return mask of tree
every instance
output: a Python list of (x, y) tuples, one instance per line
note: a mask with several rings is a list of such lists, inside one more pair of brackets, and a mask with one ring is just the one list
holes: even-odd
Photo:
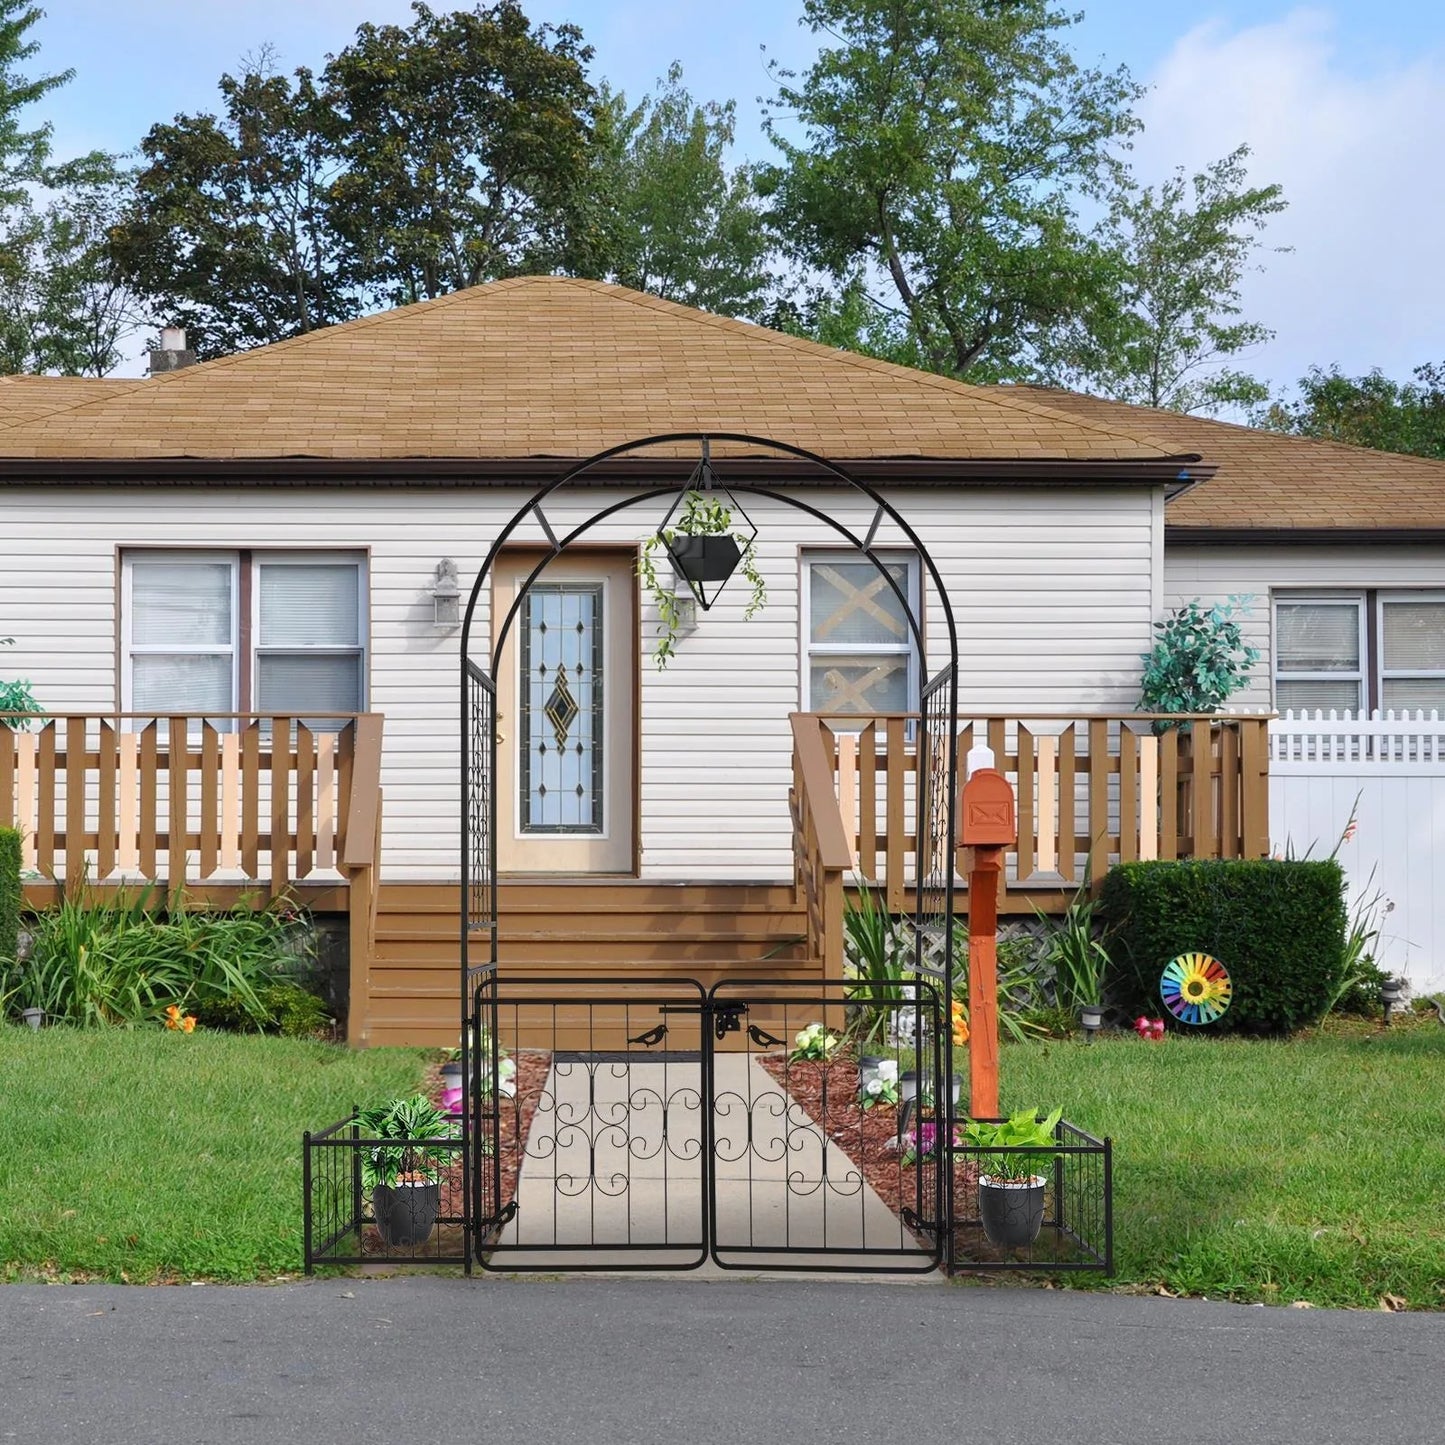
[(1325, 371), (1315, 366), (1299, 383), (1300, 397), (1293, 401), (1277, 401), (1254, 416), (1254, 424), (1273, 430), (1377, 449), (1445, 460), (1445, 365), (1427, 364), (1413, 370), (1414, 382), (1397, 383), (1377, 369), (1359, 378), (1347, 378), (1336, 365)]
[(24, 0), (0, 0), (0, 207), (24, 206), (28, 201), (27, 184), (41, 181), (50, 152), (51, 125), (46, 123), (32, 130), (22, 129), (19, 113), (74, 77), (73, 70), (33, 79), (20, 74), (17, 67), (38, 53), (38, 42), (24, 38), (27, 31), (45, 12)]
[(1228, 365), (1229, 359), (1274, 336), (1265, 326), (1241, 319), (1240, 285), (1253, 260), (1268, 218), (1286, 208), (1280, 186), (1247, 187), (1248, 146), (1242, 146), (1187, 181), (1182, 167), (1156, 190), (1124, 179), (1112, 195), (1109, 214), (1095, 237), (1118, 266), (1118, 286), (1107, 290), (1091, 313), (1077, 315), (1043, 343), (1043, 375), (1048, 381), (1127, 402), (1188, 412), (1261, 402), (1268, 394), (1262, 382)]
[(872, 303), (898, 317), (931, 370), (986, 378), (1018, 373), (1036, 335), (1093, 306), (1111, 277), (1104, 249), (1082, 229), (1074, 208), (1079, 197), (1098, 194), (1114, 167), (1114, 149), (1138, 127), (1128, 108), (1140, 92), (1124, 70), (1080, 69), (1055, 36), (1071, 19), (1040, 0), (804, 0), (804, 22), (836, 40), (802, 77), (777, 69), (779, 88), (765, 123), (784, 163), (761, 169), (758, 184), (771, 201), (771, 215), (795, 262), (843, 284), (864, 276)]
[(594, 92), (584, 71), (593, 54), (574, 24), (532, 26), (514, 0), (440, 16), (417, 0), (411, 27), (361, 25), (353, 43), (329, 61), (324, 74), (333, 138), (344, 167), (331, 188), (331, 219), (349, 250), (349, 264), (360, 281), (398, 304), (439, 295), (502, 276), (560, 269), (570, 258), (589, 171)]
[(735, 135), (734, 103), (697, 105), (683, 85), (681, 67), (674, 62), (657, 94), (630, 108), (623, 94), (601, 86), (597, 109), (597, 152), (591, 189), (597, 207), (598, 271), (617, 283), (712, 312), (757, 319), (771, 279), (764, 263), (771, 245), (754, 193), (750, 167), (729, 168), (725, 157)]
[(224, 115), (185, 115), (152, 127), (140, 146), (148, 164), (138, 173), (134, 203), (112, 234), (109, 254), (118, 278), (150, 298), (162, 319), (187, 327), (193, 348), (204, 357), (272, 342), (358, 315), (364, 300), (343, 262), (344, 247), (330, 223), (330, 189), (340, 170), (333, 143), (331, 114), (309, 71), (298, 68), (293, 80), (274, 72), (270, 52), (265, 50), (237, 76), (220, 78)]

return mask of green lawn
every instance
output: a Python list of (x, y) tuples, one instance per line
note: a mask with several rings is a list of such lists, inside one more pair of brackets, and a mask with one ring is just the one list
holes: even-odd
[(1068, 1120), (1114, 1141), (1117, 1283), (1237, 1300), (1377, 1308), (1387, 1293), (1418, 1309), (1445, 1309), (1445, 1030), (1432, 1019), (1387, 1031), (1364, 1025), (1277, 1042), (1173, 1037), (1157, 1045), (1133, 1038), (1004, 1046), (1000, 1065), (1004, 1110), (1061, 1105)]
[(180, 1279), (252, 1280), (300, 1270), (302, 1250), (301, 1135), (344, 1116), (353, 1104), (415, 1091), (422, 1077), (425, 1055), (415, 1050), (350, 1051), (324, 1044), (205, 1031), (186, 1036), (157, 1029), (89, 1031), (56, 1028), (37, 1032), (0, 1023), (0, 1279), (73, 1278), (152, 1282)]

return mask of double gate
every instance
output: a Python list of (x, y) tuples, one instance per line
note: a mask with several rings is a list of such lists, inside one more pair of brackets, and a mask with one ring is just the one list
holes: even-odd
[[(470, 1216), (475, 1256), (493, 1270), (683, 1270), (711, 1262), (724, 1269), (924, 1272), (940, 1263), (949, 1211), (947, 1170), (938, 1165), (953, 1102), (941, 1086), (947, 1053), (938, 992), (931, 982), (875, 984), (732, 980), (707, 988), (695, 980), (526, 977), (484, 967), (474, 972), (470, 1022)], [(900, 1108), (867, 1106), (900, 1093)]]

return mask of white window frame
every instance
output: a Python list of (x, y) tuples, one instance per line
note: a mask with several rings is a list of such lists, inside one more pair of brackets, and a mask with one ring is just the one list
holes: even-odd
[[(815, 658), (874, 655), (907, 656), (905, 712), (917, 712), (920, 706), (921, 688), (919, 647), (910, 627), (906, 628), (904, 642), (897, 644), (813, 643), (811, 627), (813, 566), (820, 563), (870, 561), (869, 555), (852, 548), (807, 547), (801, 550), (799, 637), (801, 653), (800, 698), (802, 712), (819, 711), (812, 696), (812, 663)], [(881, 563), (904, 563), (907, 568), (907, 585), (905, 590), (908, 606), (921, 627), (921, 560), (917, 552), (907, 548), (880, 549), (872, 555)], [(838, 714), (838, 718), (854, 716), (865, 722), (867, 714)]]
[[(184, 646), (167, 643), (138, 645), (133, 641), (134, 591), (133, 567), (137, 563), (155, 562), (227, 564), (231, 570), (231, 671), (230, 704), (223, 712), (240, 713), (242, 667), (247, 668), (246, 680), (253, 713), (259, 688), (259, 662), (263, 653), (276, 656), (358, 656), (360, 694), (358, 712), (366, 709), (369, 692), (370, 635), (369, 620), (369, 557), (355, 548), (304, 551), (244, 549), (126, 547), (121, 550), (121, 711), (134, 712), (133, 658), (137, 655), (214, 654), (223, 649), (215, 646)], [(317, 564), (352, 565), (357, 581), (358, 641), (353, 646), (263, 647), (260, 641), (260, 566)], [(250, 572), (248, 656), (242, 657), (241, 618), (241, 577), (243, 553)]]
[(1375, 634), (1379, 642), (1379, 656), (1377, 660), (1378, 694), (1379, 706), (1385, 709), (1384, 684), (1388, 681), (1430, 681), (1445, 680), (1445, 669), (1390, 669), (1386, 667), (1385, 648), (1384, 608), (1391, 603), (1425, 603), (1445, 606), (1445, 592), (1418, 589), (1376, 593), (1375, 600)]
[[(358, 711), (365, 711), (369, 665), (366, 559), (363, 554), (345, 550), (331, 553), (325, 551), (271, 552), (257, 550), (250, 555), (252, 574), (250, 595), (251, 637), (250, 656), (247, 660), (250, 671), (250, 693), (254, 706), (260, 692), (260, 663), (263, 656), (288, 657), (357, 656), (358, 660), (359, 694)], [(261, 598), (260, 571), (263, 566), (312, 565), (352, 565), (355, 574), (357, 590), (357, 643), (345, 645), (267, 646), (261, 641)]]
[[(122, 712), (134, 711), (134, 658), (138, 655), (164, 656), (181, 655), (212, 656), (224, 650), (230, 652), (230, 705), (221, 711), (235, 712), (240, 689), (240, 597), (239, 554), (235, 552), (195, 549), (126, 549), (122, 555), (121, 620)], [(136, 562), (147, 563), (161, 562), (229, 565), (230, 571), (230, 642), (227, 650), (214, 645), (194, 646), (167, 642), (163, 644), (137, 644), (133, 636), (133, 621), (135, 613), (133, 567)]]
[[(1271, 681), (1273, 698), (1277, 701), (1280, 682), (1355, 682), (1357, 701), (1353, 711), (1358, 716), (1369, 708), (1370, 681), (1366, 598), (1364, 592), (1303, 592), (1275, 591), (1271, 598)], [(1355, 670), (1292, 670), (1281, 672), (1278, 610), (1281, 605), (1351, 605), (1355, 607), (1357, 618), (1357, 664)]]

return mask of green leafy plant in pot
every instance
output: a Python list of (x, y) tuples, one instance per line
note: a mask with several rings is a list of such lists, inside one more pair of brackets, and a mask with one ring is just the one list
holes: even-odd
[(1062, 1115), (1059, 1108), (1042, 1121), (1032, 1106), (1001, 1121), (972, 1120), (963, 1127), (963, 1138), (979, 1152), (979, 1213), (984, 1233), (990, 1242), (1001, 1247), (1025, 1247), (1033, 1243), (1042, 1228), (1047, 1176), (1037, 1172), (1053, 1159), (1057, 1143), (1055, 1131)]
[(435, 1147), (437, 1142), (456, 1138), (455, 1123), (426, 1096), (420, 1095), (395, 1099), (357, 1112), (357, 1125), (364, 1144), (362, 1156), (362, 1186), (370, 1193), (374, 1223), (385, 1245), (414, 1247), (427, 1241), (440, 1211), (440, 1181), (442, 1169), (453, 1155), (452, 1149)]

